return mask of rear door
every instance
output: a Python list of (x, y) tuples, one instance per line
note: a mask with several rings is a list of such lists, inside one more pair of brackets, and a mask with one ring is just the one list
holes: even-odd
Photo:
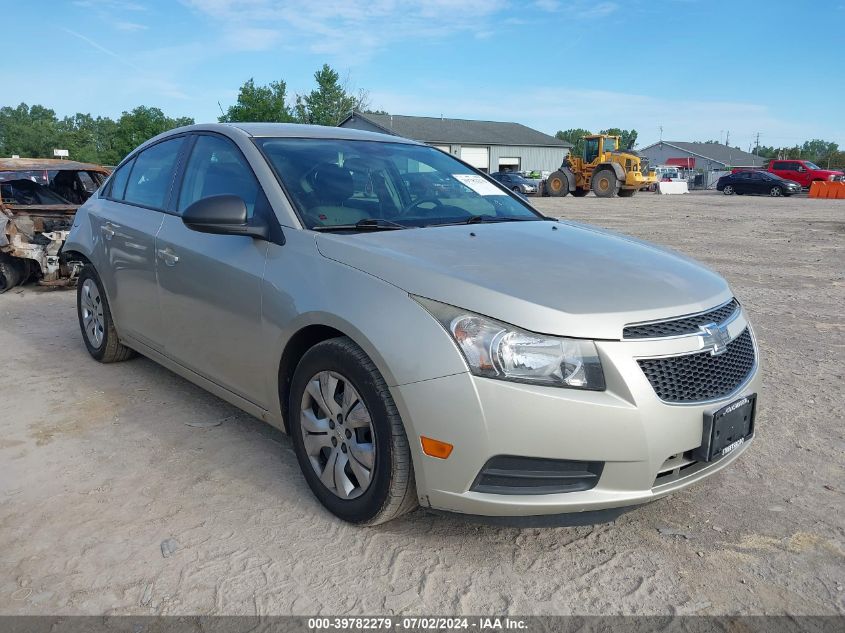
[(775, 174), (783, 178), (793, 179), (793, 171), (791, 171), (791, 167), (792, 163), (788, 161), (772, 161), (770, 168), (770, 172)]
[(170, 195), (176, 169), (184, 142), (184, 136), (167, 139), (145, 149), (117, 170), (91, 216), (94, 231), (100, 245), (98, 261), (94, 263), (106, 290), (115, 324), (121, 336), (128, 336), (159, 351), (163, 348), (156, 275), (155, 240), (165, 215), (163, 210)]
[(746, 171), (735, 173), (732, 184), (736, 193), (751, 193), (750, 180), (750, 173)]
[(250, 215), (269, 212), (269, 205), (251, 168), (235, 144), (227, 138), (214, 134), (201, 134), (194, 137), (171, 213), (165, 216), (156, 244), (160, 303), (166, 331), (165, 353), (178, 363), (260, 406), (269, 406), (259, 389), (265, 382), (261, 375), (268, 350), (262, 334), (261, 307), (262, 282), (268, 242), (245, 236), (201, 233), (187, 228), (179, 216), (192, 202), (211, 196), (225, 194), (237, 195), (245, 201)]

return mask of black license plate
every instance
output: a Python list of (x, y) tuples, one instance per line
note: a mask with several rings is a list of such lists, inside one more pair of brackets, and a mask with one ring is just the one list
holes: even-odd
[(756, 394), (751, 394), (733, 402), (712, 413), (705, 413), (704, 418), (702, 444), (694, 453), (696, 459), (709, 462), (722, 458), (738, 448), (754, 435), (754, 419), (756, 411)]

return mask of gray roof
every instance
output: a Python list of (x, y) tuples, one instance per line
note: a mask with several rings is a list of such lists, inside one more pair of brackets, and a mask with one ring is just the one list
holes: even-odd
[(518, 123), (394, 115), (372, 114), (355, 111), (342, 122), (340, 126), (355, 118), (360, 118), (382, 129), (388, 133), (428, 143), (442, 143), (523, 146), (534, 146), (572, 148), (571, 144)]
[(660, 141), (639, 150), (641, 152), (653, 147), (662, 145), (672, 147), (699, 157), (707, 158), (714, 162), (720, 163), (729, 166), (761, 166), (766, 163), (768, 159), (719, 143), (686, 142), (674, 141)]

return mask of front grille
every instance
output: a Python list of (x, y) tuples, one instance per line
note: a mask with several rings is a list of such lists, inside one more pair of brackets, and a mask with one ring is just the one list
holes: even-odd
[(623, 330), (623, 338), (628, 339), (657, 338), (689, 334), (699, 332), (700, 326), (714, 323), (719, 324), (728, 319), (739, 307), (736, 300), (732, 299), (729, 303), (710, 311), (700, 314), (652, 323), (626, 326)]
[(699, 353), (666, 358), (637, 360), (639, 365), (659, 398), (665, 402), (676, 403), (691, 403), (715, 399), (729, 395), (743, 384), (754, 367), (755, 361), (755, 352), (750, 332), (747, 327), (739, 336), (729, 343), (725, 352), (715, 356), (708, 351)]
[(583, 491), (595, 487), (603, 470), (604, 462), (593, 462), (499, 455), (489, 459), (477, 476), (470, 490), (484, 493), (510, 495), (525, 495), (548, 494)]

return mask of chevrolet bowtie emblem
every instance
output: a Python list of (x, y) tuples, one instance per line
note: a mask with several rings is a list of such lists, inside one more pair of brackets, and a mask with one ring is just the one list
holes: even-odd
[(713, 323), (701, 326), (700, 327), (703, 334), (701, 336), (703, 347), (706, 351), (709, 347), (712, 356), (719, 355), (723, 353), (727, 350), (727, 346), (731, 339), (727, 327)]

